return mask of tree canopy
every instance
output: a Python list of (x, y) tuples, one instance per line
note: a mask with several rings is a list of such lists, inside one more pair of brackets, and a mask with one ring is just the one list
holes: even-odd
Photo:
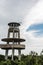
[(7, 60), (5, 60), (5, 56), (4, 55), (0, 55), (0, 65), (43, 65), (43, 55), (41, 51), (40, 57), (36, 52), (30, 51), (32, 52), (28, 55), (26, 55), (22, 54), (21, 56), (21, 60), (19, 62), (18, 57), (19, 56), (14, 56), (15, 59), (12, 61), (10, 55)]

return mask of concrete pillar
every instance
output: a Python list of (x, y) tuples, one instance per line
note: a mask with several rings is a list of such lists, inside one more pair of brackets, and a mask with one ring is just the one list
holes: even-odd
[[(16, 38), (18, 38), (18, 33), (16, 33)], [(18, 44), (18, 42), (15, 43)]]
[(18, 32), (18, 38), (20, 38), (20, 29)]
[[(14, 60), (14, 49), (12, 47), (12, 60)], [(14, 37), (14, 29), (12, 33), (13, 33), (13, 39)], [(13, 43), (14, 45), (14, 40)]]
[(21, 60), (21, 50), (19, 48), (18, 53), (18, 60)]
[(5, 58), (7, 61), (8, 57), (8, 50), (6, 50), (5, 54)]
[[(6, 61), (8, 58), (8, 49), (6, 49), (5, 56)], [(9, 29), (8, 30), (8, 39), (10, 35)], [(9, 44), (9, 42), (6, 43)]]
[(12, 47), (12, 60), (14, 60), (14, 49)]
[[(21, 50), (19, 48), (18, 53), (18, 59), (21, 60)], [(18, 33), (18, 38), (20, 38), (20, 30)], [(17, 43), (20, 44), (20, 43), (21, 42)]]

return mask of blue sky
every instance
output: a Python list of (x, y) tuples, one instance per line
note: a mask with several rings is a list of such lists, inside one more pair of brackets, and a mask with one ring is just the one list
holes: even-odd
[[(15, 21), (19, 22), (23, 22), (22, 23), (20, 27), (20, 30), (21, 38), (25, 38), (26, 40), (26, 42), (24, 43), (26, 46), (25, 50), (22, 51), (22, 53), (27, 54), (31, 53), (29, 52), (31, 51), (35, 51), (40, 54), (41, 50), (42, 52), (43, 46), (43, 0), (0, 0), (0, 44), (4, 43), (3, 44), (5, 43), (1, 41), (2, 38), (7, 37), (8, 27), (8, 22), (17, 22)], [(1, 49), (0, 50), (0, 54), (5, 54), (5, 51)], [(11, 51), (9, 51), (9, 54), (11, 54)]]
[(26, 31), (28, 32), (29, 31), (36, 30), (36, 32), (34, 32), (34, 35), (38, 37), (39, 35), (39, 37), (42, 36), (43, 36), (43, 23), (39, 23), (41, 24), (34, 24), (29, 27), (28, 27)]

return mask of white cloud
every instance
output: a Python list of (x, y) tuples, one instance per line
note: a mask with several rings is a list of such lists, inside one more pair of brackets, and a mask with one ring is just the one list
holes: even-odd
[[(26, 49), (25, 50), (26, 51), (26, 54), (29, 54), (30, 51), (36, 51), (38, 54), (40, 54), (40, 52), (42, 51), (43, 48), (43, 37), (36, 37), (34, 36), (33, 32), (35, 32), (35, 31), (30, 31), (24, 34), (26, 40), (26, 42), (25, 41)], [(27, 51), (26, 51), (27, 50)]]
[(24, 22), (24, 26), (22, 26), (23, 28), (23, 32), (25, 35), (25, 37), (27, 41), (26, 40), (26, 45), (27, 53), (26, 51), (27, 55), (29, 51), (33, 50), (39, 53), (40, 53), (43, 48), (43, 37), (35, 37), (33, 33), (38, 31), (33, 30), (35, 31), (30, 31), (26, 32), (26, 30), (30, 25), (34, 24), (38, 24), (43, 23), (43, 0), (39, 0), (36, 4), (25, 17), (24, 20), (23, 24)]
[(24, 27), (26, 27), (31, 26), (29, 25), (36, 23), (34, 24), (43, 23), (43, 0), (39, 0), (35, 5), (35, 6), (31, 8), (30, 12), (28, 13), (27, 14), (24, 19)]

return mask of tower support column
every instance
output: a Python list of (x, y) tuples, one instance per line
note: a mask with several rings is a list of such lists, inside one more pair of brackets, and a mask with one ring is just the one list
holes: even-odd
[[(21, 51), (22, 50), (18, 49), (18, 59), (21, 60)], [(20, 38), (20, 29), (18, 32), (18, 38)], [(20, 43), (21, 42), (17, 43), (20, 44)]]
[[(14, 60), (14, 49), (12, 47), (12, 60)], [(14, 37), (14, 29), (13, 31), (13, 39)], [(14, 40), (13, 43), (14, 45)]]
[(14, 60), (14, 49), (12, 47), (12, 60)]
[(8, 50), (6, 50), (5, 54), (5, 58), (7, 61), (8, 57)]
[(18, 50), (18, 56), (19, 54), (18, 59), (21, 60), (21, 50)]
[[(6, 49), (5, 56), (6, 61), (8, 58), (8, 49)], [(8, 39), (10, 37), (10, 33), (8, 28)], [(6, 43), (9, 44), (9, 42)]]

